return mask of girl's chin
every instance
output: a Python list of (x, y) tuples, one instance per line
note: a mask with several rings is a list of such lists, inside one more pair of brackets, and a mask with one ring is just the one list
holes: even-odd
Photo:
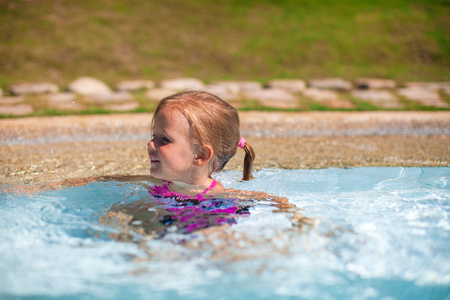
[(150, 170), (150, 175), (155, 178), (159, 179), (163, 179), (160, 173), (156, 170), (152, 168)]

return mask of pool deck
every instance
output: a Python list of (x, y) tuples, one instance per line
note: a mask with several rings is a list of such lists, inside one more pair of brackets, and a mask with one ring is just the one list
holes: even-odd
[[(241, 122), (241, 133), (254, 148), (257, 155), (254, 168), (317, 168), (340, 167), (382, 166), (450, 167), (450, 112), (441, 112), (309, 112), (299, 113), (277, 112), (240, 112)], [(149, 173), (149, 162), (146, 150), (146, 143), (150, 137), (150, 126), (151, 114), (115, 114), (107, 115), (41, 117), (6, 119), (0, 119), (0, 183), (37, 183), (83, 177), (109, 175), (141, 175)], [(243, 155), (239, 150), (237, 155), (229, 163), (225, 169), (241, 170)]]

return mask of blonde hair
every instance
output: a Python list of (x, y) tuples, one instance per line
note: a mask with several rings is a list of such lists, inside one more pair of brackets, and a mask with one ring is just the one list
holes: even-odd
[[(239, 124), (240, 126), (239, 116), (235, 108), (220, 98), (208, 92), (200, 91), (184, 91), (167, 97), (161, 100), (156, 109), (152, 122), (152, 129), (154, 123), (155, 117), (161, 109), (168, 107), (175, 110), (185, 116), (189, 124), (191, 142), (194, 149), (205, 145), (209, 145), (213, 148), (214, 154), (211, 163), (212, 169), (211, 173), (220, 171), (224, 168), (226, 164), (236, 153), (240, 137)], [(243, 180), (248, 180), (252, 178), (252, 170), (255, 154), (251, 146), (246, 142), (244, 148), (245, 152)]]

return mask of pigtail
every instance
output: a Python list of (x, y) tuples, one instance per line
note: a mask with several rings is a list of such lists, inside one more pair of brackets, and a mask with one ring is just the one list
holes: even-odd
[(243, 177), (242, 180), (249, 180), (253, 178), (252, 174), (253, 164), (255, 157), (255, 153), (252, 147), (246, 142), (243, 148), (245, 152), (244, 163)]

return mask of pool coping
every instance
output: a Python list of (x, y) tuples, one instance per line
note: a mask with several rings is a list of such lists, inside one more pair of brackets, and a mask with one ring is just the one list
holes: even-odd
[[(450, 112), (311, 112), (299, 113), (277, 112), (240, 112), (241, 122), (241, 133), (253, 146), (257, 155), (254, 168), (284, 168), (305, 169), (312, 168), (386, 166), (423, 167), (450, 167)], [(149, 173), (149, 165), (145, 143), (150, 139), (150, 123), (152, 114), (142, 114), (123, 114), (76, 116), (32, 117), (0, 120), (0, 183), (35, 183), (93, 176), (114, 175), (140, 175)], [(237, 155), (227, 164), (226, 170), (242, 170), (242, 151), (238, 151)]]

